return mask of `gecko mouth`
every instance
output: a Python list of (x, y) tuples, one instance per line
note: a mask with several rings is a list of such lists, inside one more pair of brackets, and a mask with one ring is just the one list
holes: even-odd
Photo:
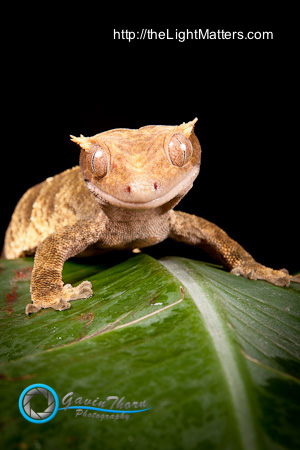
[(197, 176), (199, 171), (199, 167), (194, 167), (192, 171), (181, 181), (171, 189), (167, 192), (161, 196), (144, 202), (136, 201), (135, 202), (134, 198), (130, 201), (125, 201), (118, 198), (110, 194), (105, 192), (98, 187), (94, 185), (90, 180), (85, 179), (86, 185), (90, 192), (92, 192), (101, 203), (104, 204), (116, 206), (122, 208), (138, 210), (143, 210), (156, 208), (160, 206), (165, 204), (171, 200), (177, 197), (182, 197), (192, 188), (193, 182)]

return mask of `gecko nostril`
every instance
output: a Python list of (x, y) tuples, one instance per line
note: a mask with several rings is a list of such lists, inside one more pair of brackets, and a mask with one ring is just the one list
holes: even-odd
[(158, 188), (158, 183), (156, 182), (154, 182), (154, 189), (157, 190)]
[(131, 188), (129, 185), (126, 189), (127, 193), (130, 194), (131, 192)]

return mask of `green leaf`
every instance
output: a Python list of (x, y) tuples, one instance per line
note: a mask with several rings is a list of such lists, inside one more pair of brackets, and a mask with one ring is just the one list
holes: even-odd
[[(300, 406), (299, 364), (300, 288), (294, 282), (289, 289), (233, 276), (216, 266), (181, 258), (167, 258), (157, 261), (146, 255), (142, 254), (115, 264), (112, 259), (96, 265), (90, 259), (83, 262), (74, 259), (65, 263), (63, 277), (66, 283), (77, 284), (86, 279), (92, 281), (94, 294), (90, 299), (74, 301), (70, 310), (59, 312), (48, 309), (27, 317), (23, 311), (30, 300), (29, 285), (33, 260), (29, 258), (10, 261), (2, 260), (0, 282), (1, 308), (1, 352), (0, 356), (2, 441), (5, 448), (30, 449), (76, 448), (131, 449), (297, 449), (300, 444), (298, 425)], [(140, 413), (123, 415), (99, 413), (98, 417), (87, 417), (94, 412), (85, 410), (80, 416), (76, 409), (59, 410), (54, 418), (47, 423), (37, 424), (24, 420), (18, 406), (19, 397), (25, 388), (38, 382), (53, 387), (58, 396), (61, 409), (66, 407), (62, 402), (65, 395), (73, 391), (73, 407), (75, 398), (89, 399), (98, 404), (111, 396), (118, 397), (123, 409), (134, 402), (152, 409)]]

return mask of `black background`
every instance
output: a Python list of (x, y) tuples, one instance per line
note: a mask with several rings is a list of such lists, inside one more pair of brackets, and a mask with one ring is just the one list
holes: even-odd
[[(203, 217), (217, 224), (241, 244), (260, 262), (275, 268), (287, 267), (291, 272), (299, 270), (299, 221), (297, 212), (299, 179), (297, 153), (295, 100), (296, 80), (296, 48), (292, 36), (272, 14), (262, 15), (258, 10), (251, 21), (247, 13), (228, 19), (189, 11), (184, 14), (181, 7), (163, 20), (158, 20), (150, 4), (135, 17), (126, 10), (117, 15), (95, 9), (70, 11), (64, 16), (60, 10), (18, 12), (18, 18), (10, 16), (11, 34), (5, 53), (2, 111), (4, 118), (2, 122), (1, 177), (2, 206), (1, 233), (2, 240), (15, 205), (26, 189), (50, 176), (78, 164), (79, 148), (69, 141), (69, 134), (89, 136), (112, 128), (136, 128), (150, 124), (176, 125), (198, 117), (196, 132), (202, 147), (201, 170), (192, 190), (177, 208)], [(188, 40), (181, 42), (174, 40), (113, 40), (113, 30), (140, 30), (144, 27), (159, 31), (168, 31), (173, 37), (176, 30), (199, 29), (234, 31), (273, 31), (274, 40)], [(206, 257), (188, 246), (168, 242), (151, 251), (156, 255), (181, 254), (201, 259)]]

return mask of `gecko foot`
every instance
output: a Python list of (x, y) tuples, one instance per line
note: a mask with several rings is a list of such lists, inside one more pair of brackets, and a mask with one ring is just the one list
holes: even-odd
[(300, 278), (290, 276), (286, 269), (278, 270), (274, 270), (270, 268), (255, 262), (245, 262), (245, 263), (232, 269), (230, 273), (247, 278), (255, 280), (263, 280), (275, 285), (280, 286), (289, 286), (291, 281), (300, 282)]
[(50, 299), (43, 299), (43, 301), (33, 301), (33, 303), (27, 305), (25, 311), (26, 315), (40, 311), (43, 308), (53, 308), (54, 310), (61, 311), (68, 309), (71, 307), (70, 301), (73, 301), (79, 299), (85, 299), (93, 296), (92, 285), (89, 281), (85, 281), (74, 288), (71, 284), (67, 284), (60, 288), (59, 292), (57, 292), (55, 297)]

